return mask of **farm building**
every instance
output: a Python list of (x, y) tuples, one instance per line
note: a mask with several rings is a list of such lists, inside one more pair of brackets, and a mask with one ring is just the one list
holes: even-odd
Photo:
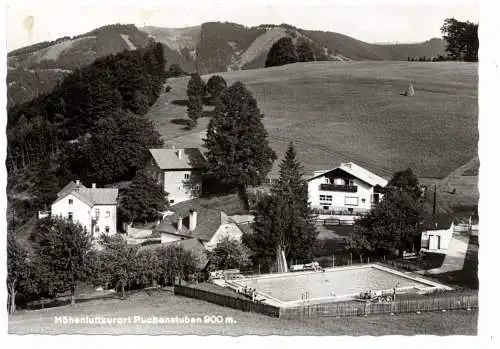
[(253, 216), (229, 216), (219, 209), (200, 207), (191, 207), (184, 203), (172, 208), (174, 213), (165, 217), (158, 226), (154, 228), (153, 233), (161, 236), (161, 242), (162, 244), (180, 240), (196, 238), (202, 242), (206, 249), (210, 250), (214, 248), (218, 242), (227, 237), (240, 240), (243, 233), (241, 226), (247, 225), (253, 220)]
[(178, 149), (173, 148), (169, 149), (150, 149), (150, 160), (146, 168), (148, 172), (160, 182), (168, 196), (170, 204), (174, 204), (195, 198), (199, 196), (201, 189), (202, 182), (200, 176), (201, 171), (204, 167), (206, 163), (205, 157), (200, 149), (196, 148), (190, 148)]
[(331, 170), (314, 172), (313, 176), (307, 179), (308, 183), (308, 190), (311, 207), (323, 215), (346, 215), (357, 216), (369, 212), (373, 205), (378, 203), (382, 198), (381, 189), (387, 185), (387, 180), (351, 162), (346, 162)]
[(446, 252), (453, 235), (454, 230), (454, 226), (453, 217), (449, 215), (441, 214), (436, 216), (433, 220), (433, 228), (429, 230), (422, 232), (421, 237), (421, 249), (425, 251), (434, 252)]
[(63, 217), (72, 221), (80, 223), (87, 231), (91, 232), (96, 237), (103, 233), (110, 235), (117, 233), (117, 209), (118, 189), (114, 188), (97, 188), (94, 182), (91, 188), (87, 188), (78, 180), (69, 182), (57, 195), (57, 198), (51, 206), (51, 215)]

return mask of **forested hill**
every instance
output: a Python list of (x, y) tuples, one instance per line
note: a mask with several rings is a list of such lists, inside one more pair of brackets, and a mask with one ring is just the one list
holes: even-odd
[(97, 59), (111, 54), (115, 54), (127, 50), (133, 50), (146, 47), (152, 41), (148, 34), (138, 30), (134, 25), (126, 25), (116, 24), (98, 28), (92, 31), (73, 37), (63, 37), (54, 41), (38, 43), (9, 52), (7, 57), (8, 67), (7, 77), (8, 93), (8, 103), (11, 105), (31, 100), (41, 94), (50, 92), (65, 76), (74, 70), (91, 64)]
[(23, 104), (16, 105), (8, 110), (7, 136), (8, 142), (7, 160), (9, 205), (15, 211), (14, 217), (22, 216), (19, 211), (33, 212), (50, 203), (59, 189), (69, 181), (78, 178), (88, 185), (93, 182), (103, 185), (131, 179), (137, 170), (143, 167), (148, 148), (161, 146), (162, 142), (152, 123), (143, 116), (160, 95), (166, 76), (164, 52), (162, 44), (150, 44), (146, 48), (110, 55), (99, 59), (90, 65), (76, 70), (70, 74), (50, 93)]
[(351, 37), (337, 33), (301, 29), (285, 24), (266, 24), (253, 27), (247, 27), (236, 23), (222, 22), (207, 22), (198, 26), (182, 28), (152, 27), (137, 28), (133, 25), (109, 25), (78, 36), (61, 38), (52, 42), (44, 42), (15, 50), (8, 54), (8, 104), (12, 105), (30, 100), (42, 93), (49, 93), (63, 77), (78, 68), (91, 64), (94, 60), (107, 55), (147, 46), (153, 40), (163, 44), (165, 59), (171, 64), (177, 64), (186, 72), (198, 71), (202, 74), (264, 67), (266, 57), (271, 46), (280, 39), (288, 36), (295, 40), (299, 38), (309, 41), (314, 48), (316, 59), (334, 61), (359, 60), (406, 60), (410, 57), (434, 57), (445, 54), (444, 50), (445, 44), (442, 39), (432, 39), (423, 43), (413, 44), (379, 45), (366, 43)]
[(171, 50), (177, 52), (179, 58), (174, 58), (173, 62), (178, 63), (185, 71), (191, 71), (193, 66), (201, 73), (208, 73), (260, 68), (264, 67), (265, 59), (271, 46), (280, 39), (287, 36), (295, 40), (300, 37), (311, 42), (315, 49), (318, 60), (340, 61), (349, 60), (406, 60), (410, 57), (435, 57), (439, 55), (445, 55), (445, 42), (441, 39), (431, 39), (423, 43), (409, 44), (397, 44), (387, 45), (367, 43), (345, 35), (333, 32), (307, 30), (284, 24), (265, 24), (254, 27), (246, 27), (236, 23), (220, 22), (208, 22), (196, 27), (182, 28), (147, 27), (139, 28), (147, 33), (157, 41), (162, 43)]

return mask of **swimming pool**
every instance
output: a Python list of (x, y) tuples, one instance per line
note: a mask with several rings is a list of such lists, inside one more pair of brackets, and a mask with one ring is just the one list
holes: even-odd
[(446, 286), (417, 277), (409, 276), (379, 265), (362, 265), (327, 269), (323, 272), (305, 272), (268, 275), (238, 280), (239, 284), (256, 289), (263, 296), (280, 303), (287, 303), (308, 300), (342, 300), (347, 299), (366, 291), (389, 290), (395, 288), (399, 291), (427, 291), (438, 288), (450, 289)]

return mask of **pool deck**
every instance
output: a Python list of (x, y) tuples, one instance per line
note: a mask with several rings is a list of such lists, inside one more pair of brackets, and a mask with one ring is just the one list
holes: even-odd
[[(437, 289), (444, 290), (452, 290), (452, 288), (443, 284), (435, 282), (409, 272), (401, 272), (384, 266), (379, 264), (367, 264), (365, 265), (348, 266), (332, 268), (325, 268), (324, 272), (331, 272), (351, 270), (365, 268), (373, 268), (421, 283), (422, 287), (409, 286), (396, 288), (396, 292), (400, 294), (410, 292), (416, 289), (418, 293), (427, 293)], [(284, 301), (257, 290), (257, 294), (265, 299), (264, 303), (280, 307), (294, 307), (304, 305), (346, 301), (352, 300), (359, 295), (359, 292), (340, 295), (312, 298), (304, 300)], [(303, 272), (295, 272), (271, 274), (245, 278), (232, 281), (233, 283), (242, 287), (249, 281), (259, 279), (266, 279), (286, 277), (289, 278), (295, 276), (319, 273), (318, 271), (305, 271)], [(392, 289), (376, 290), (377, 291), (392, 292)]]

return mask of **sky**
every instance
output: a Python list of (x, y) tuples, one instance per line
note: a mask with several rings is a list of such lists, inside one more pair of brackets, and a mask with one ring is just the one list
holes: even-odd
[[(125, 0), (116, 1), (112, 0), (89, 0), (76, 4), (71, 1), (54, 0), (50, 1), (8, 0), (7, 15), (7, 51), (39, 42), (54, 40), (60, 37), (81, 34), (101, 26), (116, 23), (131, 23), (140, 27), (146, 25), (166, 27), (179, 27), (194, 26), (209, 21), (230, 21), (249, 26), (272, 23), (276, 24), (285, 23), (302, 28), (338, 32), (369, 43), (394, 43), (421, 42), (434, 37), (441, 37), (440, 29), (445, 18), (452, 17), (462, 20), (477, 22), (479, 17), (478, 0), (401, 0), (397, 1), (331, 0), (251, 0), (171, 1), (143, 0), (139, 1)], [(27, 20), (31, 15), (33, 20)]]

